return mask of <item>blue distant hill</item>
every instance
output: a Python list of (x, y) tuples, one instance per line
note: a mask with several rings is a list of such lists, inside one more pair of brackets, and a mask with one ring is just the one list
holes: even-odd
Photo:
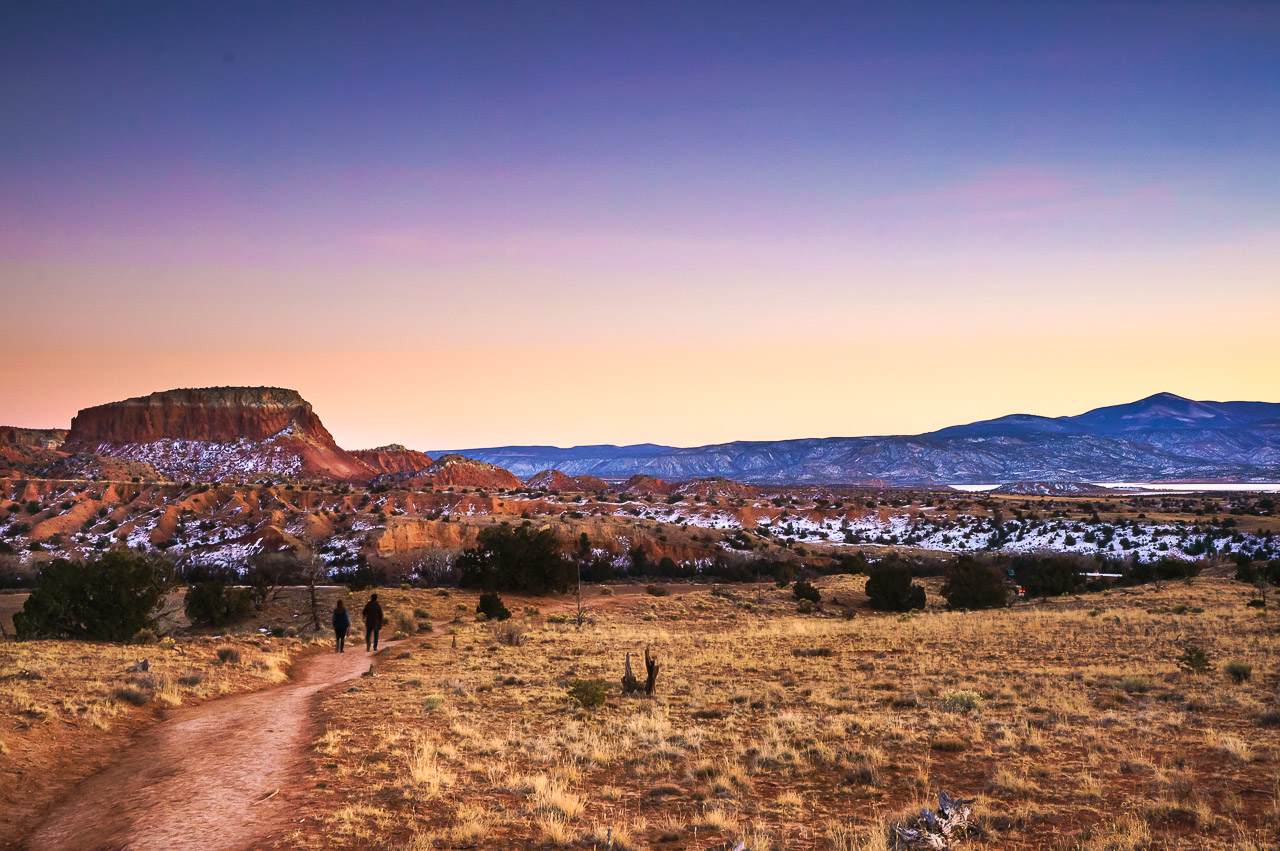
[(720, 476), (750, 483), (839, 484), (881, 479), (893, 484), (972, 484), (1017, 481), (1162, 481), (1179, 480), (1280, 481), (1280, 402), (1199, 402), (1164, 392), (1136, 402), (1100, 408), (1075, 416), (1053, 418), (1019, 414), (947, 428), (921, 435), (745, 441), (686, 448), (646, 444), (626, 446), (603, 445), (570, 447), (518, 446), (448, 450), (504, 467), (524, 478), (549, 468), (567, 473), (620, 480), (638, 473), (669, 479)]

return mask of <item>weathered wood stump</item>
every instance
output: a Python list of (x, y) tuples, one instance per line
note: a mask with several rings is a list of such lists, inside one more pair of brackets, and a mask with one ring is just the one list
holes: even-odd
[(623, 694), (635, 693), (643, 689), (647, 695), (651, 695), (655, 692), (657, 678), (660, 666), (656, 660), (651, 654), (651, 649), (648, 645), (645, 650), (646, 678), (643, 688), (633, 672), (630, 660), (630, 653), (626, 653), (624, 674), (622, 681)]

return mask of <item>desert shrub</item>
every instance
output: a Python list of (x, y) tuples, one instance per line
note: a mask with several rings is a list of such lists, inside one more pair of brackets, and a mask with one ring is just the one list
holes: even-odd
[(200, 685), (203, 681), (203, 675), (198, 672), (192, 672), (187, 674), (180, 676), (177, 681), (179, 685), (190, 688)]
[(653, 596), (660, 597), (669, 595), (667, 589), (661, 586), (652, 585), (648, 585), (645, 589), (646, 594)]
[(821, 598), (819, 590), (808, 581), (801, 580), (795, 583), (792, 590), (794, 598), (800, 601), (808, 601), (814, 604), (819, 603)]
[(500, 621), (510, 619), (511, 613), (503, 603), (497, 592), (487, 592), (481, 594), (476, 609), (477, 614), (483, 614), (487, 619)]
[(961, 556), (949, 573), (941, 591), (951, 609), (983, 609), (1001, 607), (1007, 605), (1007, 588), (1000, 573), (968, 556)]
[(872, 608), (884, 611), (908, 611), (924, 608), (926, 601), (924, 589), (913, 581), (909, 565), (896, 560), (887, 559), (871, 567), (865, 589), (870, 601)]
[(216, 649), (216, 657), (219, 664), (238, 664), (241, 660), (241, 654), (238, 648), (231, 646), (221, 646)]
[(428, 609), (418, 607), (413, 610), (413, 616), (418, 619), (423, 620), (428, 620), (432, 617)]
[(47, 563), (39, 572), (35, 589), (25, 603), (22, 611), (15, 614), (14, 623), (19, 639), (70, 637), (126, 642), (144, 628), (151, 627), (163, 604), (164, 594), (172, 580), (172, 570), (167, 564), (130, 551), (114, 550), (83, 563), (60, 558)]
[(507, 590), (536, 594), (567, 591), (576, 580), (576, 572), (572, 563), (563, 556), (558, 540), (550, 529), (535, 530), (530, 526), (513, 526), (503, 523), (480, 530), (476, 547), (465, 550), (455, 561), (461, 587), (478, 588), (490, 591)]
[(1206, 674), (1212, 667), (1207, 654), (1204, 649), (1194, 644), (1189, 644), (1185, 648), (1177, 663), (1178, 668), (1183, 672), (1194, 675)]
[(1121, 678), (1118, 685), (1121, 690), (1129, 694), (1150, 692), (1152, 686), (1151, 682), (1145, 677), (1137, 675), (1130, 675)]
[(137, 645), (153, 645), (159, 643), (159, 638), (154, 630), (149, 628), (143, 628), (134, 635), (130, 643)]
[(605, 703), (609, 690), (608, 681), (601, 679), (591, 679), (589, 680), (572, 680), (567, 689), (568, 696), (584, 708), (592, 708), (600, 706)]
[(410, 635), (416, 633), (418, 628), (417, 622), (413, 614), (406, 610), (397, 610), (394, 615), (393, 622), (394, 632)]
[(806, 599), (798, 600), (797, 607), (798, 614), (812, 614), (814, 610), (814, 603), (810, 600)]
[(118, 687), (112, 690), (110, 694), (111, 698), (119, 702), (125, 702), (135, 706), (141, 706), (147, 704), (151, 699), (153, 691), (132, 685), (130, 686)]
[(1226, 673), (1235, 683), (1240, 684), (1245, 682), (1250, 679), (1252, 672), (1252, 665), (1240, 661), (1232, 660), (1225, 665), (1224, 669)]
[(188, 590), (184, 599), (184, 612), (193, 625), (213, 627), (220, 627), (228, 623), (248, 617), (253, 609), (253, 596), (251, 590), (231, 587), (216, 579), (194, 583)]
[(1259, 610), (1266, 610), (1266, 602), (1259, 598), (1251, 598), (1246, 604), (1247, 607)]
[(527, 627), (524, 623), (508, 620), (495, 628), (495, 636), (500, 643), (509, 646), (517, 647), (523, 645), (527, 632)]
[(939, 700), (939, 707), (942, 711), (955, 713), (966, 714), (978, 708), (981, 704), (981, 698), (972, 691), (964, 690), (960, 691), (948, 691), (943, 693)]

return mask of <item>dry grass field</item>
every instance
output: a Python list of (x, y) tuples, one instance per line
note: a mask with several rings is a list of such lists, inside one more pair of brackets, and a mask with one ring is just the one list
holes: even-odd
[[(800, 615), (790, 594), (768, 585), (681, 588), (653, 597), (634, 587), (589, 597), (592, 621), (580, 631), (564, 620), (565, 601), (507, 599), (512, 621), (477, 624), (473, 593), (401, 592), (402, 603), (457, 622), (410, 642), (371, 676), (325, 699), (325, 730), (313, 745), (313, 787), (299, 791), (298, 828), (278, 841), (282, 847), (510, 848), (571, 847), (659, 848), (816, 848), (841, 850), (891, 848), (890, 827), (933, 801), (938, 791), (976, 799), (977, 830), (956, 847), (996, 849), (1266, 849), (1280, 838), (1280, 663), (1276, 616), (1247, 609), (1248, 588), (1224, 579), (1201, 578), (1190, 585), (1130, 589), (1028, 604), (997, 612), (846, 616), (828, 604), (826, 614)], [(619, 683), (625, 653), (636, 663), (650, 645), (662, 665), (655, 698), (622, 696)], [(610, 683), (606, 705), (584, 709), (566, 694), (571, 681), (594, 678)], [(825, 599), (863, 602), (860, 576), (820, 580)], [(1211, 668), (1202, 674), (1180, 671), (1178, 662), (1188, 644), (1205, 649)], [(1253, 666), (1246, 680), (1227, 675), (1229, 661)]]
[(286, 679), (288, 662), (313, 648), (308, 640), (243, 634), (222, 637), (184, 636), (147, 645), (122, 645), (99, 642), (55, 641), (0, 642), (0, 810), (5, 814), (0, 823), (19, 830), (40, 815), (52, 800), (69, 789), (70, 785), (104, 767), (129, 740), (132, 733), (155, 720), (160, 710), (260, 688)]

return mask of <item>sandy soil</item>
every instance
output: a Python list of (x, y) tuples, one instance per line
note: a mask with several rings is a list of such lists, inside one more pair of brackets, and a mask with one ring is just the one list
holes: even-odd
[(252, 846), (289, 821), (293, 791), (302, 787), (306, 748), (316, 735), (315, 695), (323, 689), (364, 674), (391, 645), (386, 643), (378, 655), (367, 654), (356, 638), (344, 654), (320, 653), (297, 664), (293, 679), (280, 686), (174, 711), (161, 723), (145, 731), (110, 767), (84, 781), (53, 809), (22, 847), (33, 849), (242, 849)]

